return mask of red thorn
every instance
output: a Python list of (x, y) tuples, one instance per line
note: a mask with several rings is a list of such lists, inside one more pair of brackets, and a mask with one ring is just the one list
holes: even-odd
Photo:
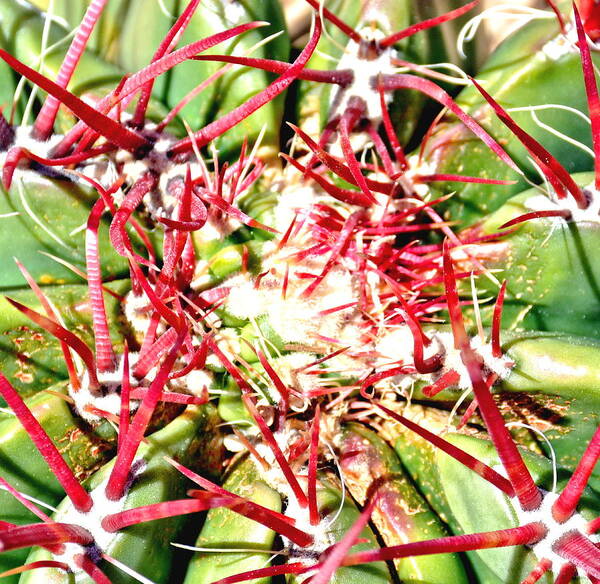
[(361, 382), (360, 392), (363, 397), (370, 400), (372, 396), (368, 395), (367, 389), (378, 383), (379, 381), (393, 377), (397, 375), (404, 375), (411, 372), (414, 369), (405, 365), (401, 365), (390, 369), (369, 375)]
[[(120, 103), (116, 98), (122, 91), (129, 76), (124, 74), (117, 86), (109, 96), (109, 98), (117, 111), (110, 115), (110, 108), (102, 109), (97, 102), (95, 105), (97, 109), (113, 118), (119, 123), (121, 123), (121, 115), (122, 107)], [(82, 137), (77, 146), (74, 150), (74, 154), (79, 154), (88, 150), (94, 142), (96, 142), (100, 136), (99, 133), (88, 127), (84, 132)]]
[(114, 146), (110, 144), (104, 144), (104, 145), (65, 157), (52, 159), (39, 156), (27, 149), (17, 146), (12, 148), (8, 151), (2, 171), (2, 181), (6, 190), (10, 189), (14, 173), (18, 165), (21, 160), (33, 160), (46, 166), (68, 166), (82, 162), (86, 160), (114, 150)]
[(109, 500), (119, 500), (124, 494), (129, 476), (132, 463), (149, 423), (151, 417), (161, 397), (164, 385), (176, 359), (180, 348), (183, 342), (186, 330), (182, 330), (147, 391), (142, 402), (139, 407), (123, 440), (106, 486), (106, 495)]
[(351, 526), (340, 541), (332, 546), (325, 552), (326, 558), (316, 574), (311, 580), (311, 584), (328, 584), (333, 577), (336, 570), (343, 564), (346, 557), (351, 548), (355, 545), (362, 531), (370, 519), (373, 510), (378, 501), (378, 494), (375, 493), (356, 521)]
[(144, 347), (139, 357), (133, 370), (134, 376), (139, 379), (145, 377), (148, 373), (160, 360), (164, 354), (173, 344), (176, 340), (177, 336), (177, 330), (173, 328), (168, 328), (150, 347)]
[(129, 347), (127, 342), (125, 341), (123, 357), (123, 373), (121, 385), (119, 423), (117, 451), (121, 449), (125, 435), (127, 434), (129, 426), (130, 412), (130, 395), (131, 389), (129, 359)]
[(337, 241), (331, 250), (331, 254), (321, 272), (313, 281), (302, 293), (301, 297), (306, 298), (310, 296), (322, 281), (335, 264), (338, 258), (344, 251), (349, 244), (351, 237), (356, 226), (363, 215), (363, 211), (357, 211), (349, 216), (339, 234)]
[[(189, 44), (167, 55), (128, 78), (123, 86), (102, 100), (96, 105), (98, 112), (108, 112), (123, 101), (128, 104), (134, 94), (149, 81), (168, 71), (180, 63), (194, 55), (249, 30), (265, 25), (261, 22), (251, 22), (233, 28)], [(65, 137), (55, 149), (55, 153), (62, 155), (69, 150), (88, 129), (85, 123), (78, 123)]]
[(442, 438), (377, 402), (372, 402), (379, 408), (391, 417), (391, 418), (405, 426), (474, 472), (495, 486), (510, 497), (514, 497), (515, 493), (511, 482), (493, 469), (476, 458)]
[(396, 159), (400, 164), (402, 170), (406, 170), (409, 165), (402, 147), (399, 141), (392, 123), (385, 99), (385, 94), (382, 86), (378, 80), (377, 87), (380, 99), (380, 106), (382, 114), (382, 121), (388, 139), (392, 147)]
[[(277, 533), (286, 537), (298, 545), (304, 547), (310, 545), (313, 541), (313, 537), (305, 532), (288, 523), (277, 521), (276, 516), (273, 512), (267, 513), (261, 510), (259, 505), (252, 504), (252, 502), (236, 497), (236, 501), (228, 505), (229, 509), (246, 517), (262, 523), (268, 527), (274, 529)], [(192, 495), (193, 491), (188, 494)]]
[(541, 558), (538, 562), (535, 567), (525, 579), (520, 584), (534, 584), (552, 567), (552, 562), (545, 558)]
[(14, 174), (21, 159), (25, 156), (23, 148), (17, 146), (9, 149), (7, 153), (2, 171), (2, 183), (5, 190), (9, 191), (11, 186)]
[(434, 83), (426, 79), (420, 78), (414, 75), (402, 74), (380, 76), (378, 82), (384, 90), (408, 89), (412, 89), (420, 92), (439, 102), (450, 110), (506, 164), (521, 175), (522, 173), (510, 157), (500, 145), (470, 116), (463, 111), (454, 101), (449, 94)]
[(591, 534), (593, 534), (600, 530), (600, 517), (598, 517), (593, 520), (589, 521), (586, 526), (586, 533)]
[(102, 274), (98, 248), (98, 230), (101, 218), (106, 205), (101, 197), (95, 203), (88, 219), (86, 232), (85, 249), (88, 285), (88, 289), (92, 311), (93, 326), (96, 349), (96, 360), (98, 372), (105, 372), (114, 370), (117, 362), (113, 351), (107, 319), (102, 286)]
[(562, 523), (568, 520), (574, 513), (590, 477), (600, 456), (600, 427), (598, 427), (595, 433), (567, 484), (558, 498), (554, 503), (552, 507), (552, 513), (555, 520)]
[(600, 190), (600, 100), (593, 62), (591, 56), (590, 51), (577, 6), (573, 1), (573, 8), (578, 37), (578, 45), (581, 55), (581, 59), (591, 123), (593, 144), (595, 157), (595, 188)]
[(317, 182), (329, 195), (338, 200), (350, 204), (365, 207), (370, 207), (374, 200), (367, 197), (361, 192), (345, 189), (331, 183), (323, 177), (297, 161), (286, 154), (282, 153), (279, 155), (298, 170)]
[[(17, 266), (25, 278), (28, 284), (40, 302), (47, 316), (54, 321), (58, 321), (58, 316), (47, 298), (37, 283), (22, 264), (14, 257)], [(80, 388), (80, 383), (72, 356), (70, 352), (69, 345), (64, 341), (60, 341), (61, 346), (67, 369), (71, 386), (75, 392)]]
[(502, 547), (533, 544), (542, 539), (547, 533), (546, 527), (540, 523), (530, 523), (522, 526), (508, 529), (473, 534), (453, 536), (405, 544), (360, 552), (346, 556), (343, 565), (348, 566), (377, 561), (388, 561), (401, 558), (435, 554), (440, 553), (453, 553)]
[(363, 40), (359, 33), (340, 19), (323, 5), (324, 4), (322, 0), (306, 0), (307, 3), (320, 13), (322, 13), (325, 18), (356, 43), (360, 44)]
[(579, 3), (581, 14), (583, 18), (585, 31), (593, 42), (597, 42), (600, 37), (600, 8), (595, 0), (580, 0)]
[[(101, 15), (108, 0), (91, 0), (81, 23), (58, 72), (56, 82), (59, 87), (66, 88), (84, 52), (90, 36)], [(60, 102), (56, 97), (49, 95), (42, 107), (34, 123), (33, 132), (38, 139), (43, 141), (47, 140), (52, 131), (59, 108)]]
[[(240, 504), (236, 509), (232, 509), (239, 513), (263, 524), (281, 534), (287, 537), (299, 545), (304, 547), (312, 542), (312, 537), (294, 527), (295, 520), (281, 513), (272, 510), (230, 492), (195, 473), (169, 457), (165, 457), (165, 460), (190, 480), (199, 485), (210, 492), (236, 499)], [(187, 495), (194, 496), (197, 492), (200, 497), (202, 492), (189, 491)]]
[(462, 416), (457, 425), (457, 430), (461, 429), (467, 425), (475, 413), (478, 407), (478, 402), (476, 398), (471, 401), (471, 402), (466, 409)]
[(66, 543), (74, 543), (82, 545), (87, 545), (93, 543), (93, 538), (88, 530), (78, 526), (64, 523), (54, 523), (31, 524), (27, 525), (17, 526), (6, 531), (0, 532), (0, 552), (5, 552), (34, 546), (45, 546)]
[(419, 32), (439, 25), (445, 22), (458, 18), (467, 12), (471, 10), (478, 4), (479, 0), (474, 0), (463, 6), (436, 17), (417, 23), (403, 30), (393, 34), (385, 38), (378, 43), (382, 47), (388, 47), (407, 37), (411, 36)]
[[(151, 59), (151, 63), (155, 63), (169, 52), (174, 49), (181, 36), (188, 26), (195, 11), (201, 0), (190, 0), (162, 41)], [(150, 99), (155, 80), (153, 77), (144, 85), (132, 119), (132, 124), (136, 127), (142, 127), (144, 122), (146, 112)]]
[(523, 130), (520, 127), (510, 116), (506, 111), (476, 80), (471, 78), (472, 82), (481, 94), (490, 105), (500, 120), (508, 127), (540, 165), (545, 175), (557, 192), (559, 198), (564, 196), (564, 190), (563, 186), (569, 191), (581, 209), (587, 208), (588, 204), (586, 199), (578, 185), (576, 184), (568, 172), (552, 154), (547, 150), (536, 140)]
[(494, 309), (493, 315), (491, 335), (492, 355), (496, 358), (500, 358), (502, 355), (502, 351), (500, 338), (502, 313), (506, 290), (507, 282), (508, 281), (504, 280), (500, 289)]
[(423, 388), (422, 393), (427, 397), (434, 397), (439, 393), (447, 388), (457, 384), (460, 379), (460, 375), (454, 370), (449, 370), (443, 374), (432, 384), (428, 386)]
[(208, 349), (208, 343), (207, 338), (211, 336), (210, 334), (204, 336), (198, 349), (192, 356), (188, 364), (181, 369), (171, 374), (169, 378), (170, 380), (179, 378), (184, 376), (195, 369), (203, 369), (205, 365)]
[(102, 520), (101, 524), (102, 528), (109, 532), (113, 533), (130, 526), (150, 521), (204, 511), (214, 508), (221, 507), (225, 507), (234, 500), (230, 497), (216, 496), (206, 492), (207, 497), (203, 499), (187, 499), (170, 501), (151, 504), (144, 506), (125, 510), (117, 513), (106, 515)]
[(457, 289), (457, 283), (450, 254), (450, 244), (446, 238), (443, 247), (443, 262), (444, 282), (446, 294), (446, 299), (454, 340), (454, 345), (456, 349), (460, 349), (464, 346), (469, 344), (469, 340), (466, 332)]
[(574, 530), (568, 533), (558, 540), (553, 546), (554, 551), (584, 573), (589, 577), (600, 578), (600, 549), (589, 539), (579, 532)]
[(560, 10), (556, 4), (554, 0), (545, 0), (545, 2), (552, 10), (555, 14), (558, 21), (561, 34), (566, 35), (566, 27), (565, 23), (564, 18)]
[(572, 215), (570, 211), (565, 209), (559, 209), (557, 210), (546, 210), (529, 212), (518, 216), (501, 225), (498, 229), (504, 229), (532, 220), (540, 218), (560, 217), (566, 220), (570, 219)]
[(58, 99), (78, 117), (112, 143), (126, 150), (134, 152), (149, 147), (150, 143), (143, 137), (123, 127), (119, 123), (90, 106), (76, 96), (16, 59), (4, 50), (0, 48), (0, 57), (13, 69), (44, 90)]
[[(230, 55), (214, 55), (200, 55), (192, 58), (193, 60), (206, 61), (216, 61), (233, 64), (237, 64), (260, 69), (274, 73), (281, 74), (287, 72), (292, 65), (288, 63), (269, 59), (252, 58)], [(352, 83), (354, 75), (351, 70), (323, 70), (303, 69), (298, 76), (298, 79), (317, 82), (341, 85), (343, 87)]]
[(499, 185), (512, 185), (518, 182), (514, 180), (501, 180), (477, 177), (452, 174), (433, 174), (431, 175), (418, 175), (415, 177), (415, 181), (420, 183), (441, 182), (455, 182), (480, 184)]
[(424, 347), (429, 345), (431, 341), (424, 333), (418, 320), (413, 311), (404, 298), (400, 286), (389, 276), (380, 270), (376, 272), (385, 280), (400, 303), (405, 317), (405, 321), (413, 336), (413, 358), (415, 367), (419, 373), (427, 374), (437, 372), (442, 365), (442, 357), (439, 353), (426, 359), (424, 357)]
[(67, 563), (52, 560), (38, 560), (40, 561), (31, 562), (7, 571), (0, 573), (0, 579), (36, 569), (51, 568), (59, 569), (67, 572), (71, 571)]
[(75, 335), (52, 320), (23, 305), (19, 302), (8, 297), (5, 297), (9, 303), (41, 327), (61, 341), (65, 342), (69, 346), (81, 357), (88, 371), (91, 386), (93, 390), (99, 387), (99, 383), (97, 378), (95, 361), (93, 353), (85, 343)]
[(131, 255), (139, 262), (145, 265), (149, 265), (149, 261), (141, 257), (135, 253), (126, 231), (126, 226), (135, 209), (142, 201), (145, 195), (152, 191), (156, 186), (158, 182), (156, 175), (150, 172), (146, 172), (136, 181), (127, 194), (121, 205), (115, 213), (111, 223), (109, 233), (111, 242), (116, 252), (125, 257)]
[(169, 309), (165, 303), (158, 297), (153, 288), (139, 266), (132, 260), (130, 260), (130, 268), (137, 281), (141, 286), (144, 292), (149, 299), (152, 305), (160, 315), (163, 318), (175, 329), (179, 331), (184, 325), (183, 317), (176, 314), (173, 310)]
[(272, 432), (256, 408), (252, 395), (253, 391), (238, 369), (220, 349), (215, 341), (210, 337), (208, 341), (210, 348), (241, 389), (244, 403), (255, 421), (273, 454), (280, 468), (297, 499), (300, 506), (305, 508), (308, 504), (308, 500), (301, 488), (295, 475)]
[(286, 417), (288, 408), (289, 406), (290, 392), (288, 388), (270, 364), (263, 352), (257, 348), (256, 353), (262, 366), (274, 385), (280, 395), (279, 408), (279, 427), (282, 428)]
[(321, 34), (321, 21), (317, 16), (312, 38), (289, 69), (265, 89), (244, 103), (221, 118), (209, 124), (194, 135), (178, 142), (170, 148), (169, 155), (190, 151), (194, 142), (198, 147), (202, 147), (240, 122), (281, 93), (295, 80), (313, 54)]
[[(302, 139), (315, 154), (319, 160), (333, 172), (348, 182), (358, 187), (358, 185), (350, 169), (339, 160), (324, 150), (321, 145), (313, 141), (303, 130), (292, 123), (288, 122), (288, 124)], [(395, 191), (395, 185), (391, 183), (384, 183), (363, 177), (369, 190), (389, 195)], [(306, 167), (311, 168), (310, 162)]]
[(382, 162), (385, 171), (388, 176), (393, 177), (399, 176), (401, 173), (396, 172), (388, 149), (374, 124), (369, 121), (366, 128), (368, 134), (372, 141), (375, 147), (375, 150)]
[(365, 196), (372, 203), (376, 205), (377, 201), (369, 189), (367, 182), (362, 174), (359, 163), (356, 159), (352, 145), (350, 141), (350, 133), (360, 120), (365, 111), (365, 103), (361, 98), (351, 97), (348, 107), (340, 119), (338, 127), (340, 137), (340, 141), (343, 154), (354, 180)]
[(87, 512), (92, 508), (93, 502), (90, 496), (77, 480), (73, 472), (62, 457), (60, 453), (43, 428), (33, 415), (23, 400), (4, 376), (0, 373), (0, 393), (19, 420), (63, 488), (75, 507), (82, 512)]
[(481, 414), (510, 481), (515, 489), (515, 493), (523, 510), (528, 511), (539, 508), (542, 500), (541, 494), (523, 460), (521, 455), (505, 424), (501, 414), (483, 378), (481, 359), (472, 349), (468, 341), (460, 346), (462, 360), (468, 371)]
[(105, 574), (87, 554), (82, 554), (74, 556), (75, 563), (93, 580), (95, 584), (112, 584), (110, 579)]
[(299, 575), (314, 570), (314, 566), (305, 564), (301, 562), (294, 562), (281, 565), (270, 566), (245, 572), (222, 578), (212, 584), (233, 584), (244, 581), (253, 580), (253, 581), (268, 578), (290, 574)]
[(4, 478), (0, 477), (0, 485), (24, 506), (28, 510), (35, 515), (44, 522), (49, 523), (54, 521), (29, 500), (22, 495), (22, 493), (17, 490), (7, 481)]
[[(163, 391), (161, 396), (160, 401), (164, 403), (173, 403), (187, 405), (201, 405), (208, 402), (208, 395), (206, 394), (202, 396), (193, 395), (167, 391)], [(146, 388), (140, 388), (132, 389), (131, 396), (132, 399), (141, 400), (144, 398), (148, 391)]]
[(317, 404), (312, 424), (309, 460), (308, 469), (308, 500), (310, 523), (314, 526), (318, 525), (320, 518), (317, 499), (317, 469), (319, 440), (320, 418), (320, 406)]
[(568, 584), (572, 581), (575, 576), (576, 572), (576, 567), (572, 564), (568, 563), (563, 565), (555, 579), (553, 584)]
[(197, 196), (238, 220), (242, 223), (250, 227), (261, 229), (268, 232), (278, 234), (277, 230), (259, 222), (232, 205), (220, 197), (212, 193), (205, 189), (197, 189), (194, 191)]

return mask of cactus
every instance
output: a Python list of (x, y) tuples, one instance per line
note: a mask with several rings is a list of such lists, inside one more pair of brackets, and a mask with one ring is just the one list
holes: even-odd
[(507, 6), (460, 2), (308, 0), (309, 33), (292, 51), (278, 0), (253, 4), (244, 0), (0, 0), (0, 141), (2, 176), (0, 248), (0, 578), (8, 582), (52, 582), (230, 584), (237, 582), (482, 584), (600, 582), (600, 408), (600, 268), (594, 253), (600, 210), (600, 104), (595, 69), (600, 8), (593, 0), (547, 2), (543, 9), (521, 9), (527, 20), (478, 67), (482, 42), (465, 41), (479, 24)]

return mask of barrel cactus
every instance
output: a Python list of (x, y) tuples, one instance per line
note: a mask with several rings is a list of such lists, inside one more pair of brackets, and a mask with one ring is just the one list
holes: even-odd
[[(600, 408), (600, 267), (594, 251), (600, 217), (600, 103), (595, 69), (600, 39), (600, 5), (592, 0), (550, 1), (539, 8), (450, 0), (434, 1), (307, 0), (306, 34), (291, 40), (279, 0), (31, 0), (0, 0), (0, 136), (2, 193), (0, 201), (0, 578), (7, 582), (181, 583), (377, 582), (506, 584), (600, 580)], [(519, 16), (519, 27), (488, 55), (478, 25), (506, 13)]]

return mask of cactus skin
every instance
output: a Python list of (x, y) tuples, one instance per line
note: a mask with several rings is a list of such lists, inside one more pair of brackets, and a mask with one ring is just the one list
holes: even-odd
[[(373, 520), (386, 545), (396, 545), (408, 540), (420, 540), (443, 536), (447, 534), (437, 516), (429, 510), (426, 503), (412, 486), (389, 445), (375, 434), (362, 426), (350, 425), (344, 429), (342, 446), (340, 448), (341, 463), (347, 483), (353, 496), (363, 505), (372, 492), (380, 493), (379, 501), (373, 513)], [(425, 557), (395, 562), (398, 575), (406, 582), (427, 582), (433, 584), (450, 580), (459, 584), (468, 581), (459, 556), (452, 554), (434, 557)]]
[[(140, 449), (138, 456), (145, 464), (137, 475), (127, 495), (123, 508), (130, 509), (175, 498), (183, 494), (185, 482), (179, 473), (164, 460), (164, 456), (173, 456), (182, 460), (191, 455), (195, 457), (203, 454), (202, 447), (198, 448), (197, 436), (204, 431), (212, 430), (214, 413), (210, 408), (203, 411), (199, 409), (187, 411), (160, 431), (149, 437), (148, 446)], [(136, 525), (115, 534), (113, 540), (104, 551), (114, 558), (121, 561), (141, 574), (152, 578), (157, 582), (168, 582), (172, 568), (172, 551), (168, 543), (182, 527), (183, 518), (167, 518), (145, 525)], [(31, 584), (45, 581), (68, 582), (70, 578), (63, 572), (49, 569), (30, 572), (22, 580)], [(108, 464), (91, 477), (86, 485), (91, 492), (106, 480), (110, 469)], [(127, 582), (129, 578), (113, 567), (107, 565), (106, 572), (113, 582)], [(27, 561), (35, 561), (52, 557), (47, 551), (34, 548)], [(57, 508), (57, 517), (69, 517), (70, 502), (66, 499)]]
[[(478, 79), (485, 81), (485, 86), (506, 109), (556, 104), (569, 107), (581, 112), (587, 112), (586, 96), (582, 80), (579, 52), (568, 52), (556, 58), (550, 56), (547, 45), (560, 36), (556, 20), (532, 20), (500, 45), (478, 74)], [(492, 157), (456, 122), (449, 120), (441, 123), (429, 142), (433, 163), (438, 172), (457, 172), (479, 176), (517, 180), (514, 185), (506, 187), (466, 185), (458, 185), (459, 195), (446, 203), (447, 215), (467, 226), (496, 211), (509, 197), (525, 190), (528, 186), (524, 179)], [(506, 149), (531, 179), (538, 181), (526, 151), (510, 131), (501, 124), (474, 87), (468, 87), (461, 92), (457, 101), (501, 142), (506, 144)], [(521, 128), (538, 140), (574, 174), (590, 169), (590, 158), (582, 150), (554, 136), (537, 125), (528, 111), (513, 113)], [(575, 114), (559, 109), (538, 112), (540, 119), (553, 128), (591, 147), (589, 126)], [(563, 91), (567, 87), (579, 89)]]
[[(88, 435), (72, 416), (66, 404), (60, 397), (41, 393), (31, 398), (28, 402), (30, 408), (38, 420), (62, 451), (71, 468), (83, 479), (99, 467), (110, 454), (111, 446), (108, 442)], [(63, 495), (62, 489), (42, 458), (34, 449), (27, 434), (13, 416), (1, 419), (2, 435), (1, 453), (2, 461), (2, 478), (18, 489), (51, 505), (58, 504)], [(34, 520), (35, 516), (24, 508), (7, 492), (1, 492), (2, 510), (2, 520), (18, 524), (25, 524)], [(19, 566), (27, 559), (27, 549), (0, 555), (0, 567), (2, 571)], [(27, 475), (21, 472), (22, 459), (27, 459)], [(58, 386), (50, 386), (56, 391), (65, 396), (64, 388)]]
[[(531, 306), (530, 314), (526, 316), (522, 326), (536, 330), (548, 330), (597, 337), (598, 331), (595, 324), (598, 320), (598, 267), (594, 257), (595, 240), (598, 236), (598, 225), (583, 223), (577, 227), (549, 218), (520, 225), (515, 233), (503, 239), (506, 244), (497, 261), (490, 262), (490, 267), (501, 269), (500, 277), (509, 280), (507, 302), (522, 307)], [(528, 204), (535, 192), (528, 190), (510, 199), (506, 204), (488, 218), (481, 228), (488, 234), (497, 231), (501, 225), (522, 214), (529, 211)], [(573, 175), (583, 188), (589, 185), (593, 178), (590, 173)], [(566, 265), (558, 259), (564, 257), (574, 258)], [(551, 261), (556, 261), (556, 267), (552, 267)], [(526, 266), (525, 270), (516, 266)]]
[[(185, 582), (197, 583), (209, 583), (244, 570), (256, 569), (263, 566), (268, 555), (268, 551), (272, 549), (275, 537), (275, 532), (248, 519), (242, 518), (227, 509), (215, 509), (208, 513), (195, 545), (202, 548), (247, 548), (257, 550), (268, 550), (261, 553), (229, 553), (207, 552), (195, 554), (187, 571)], [(252, 463), (246, 459), (232, 465), (223, 486), (234, 493), (248, 498), (275, 511), (281, 511), (281, 496), (265, 483), (259, 480)], [(243, 533), (243, 540), (239, 537)]]
[[(461, 481), (460, 476), (465, 469), (458, 466), (448, 457), (442, 454), (437, 457), (441, 480), (446, 487), (444, 492), (456, 520), (453, 530), (470, 533), (476, 524), (478, 529), (496, 529), (500, 527), (511, 527), (517, 524), (510, 510), (510, 505), (504, 501), (478, 477), (473, 479), (477, 485), (477, 490), (482, 496), (476, 501), (470, 500), (460, 488)], [(524, 579), (535, 566), (535, 561), (522, 548), (510, 549), (488, 550), (476, 552), (488, 567), (503, 581), (511, 581), (519, 578)], [(448, 437), (452, 443), (459, 445), (469, 452), (474, 453), (483, 461), (492, 465), (497, 464), (491, 445), (474, 438), (457, 435)], [(536, 474), (536, 480), (549, 489), (552, 489), (551, 468), (546, 458), (525, 453), (528, 467)], [(511, 573), (520, 569), (520, 574)], [(487, 447), (489, 453), (484, 453)]]
[[(0, 74), (2, 172), (0, 270), (0, 393), (0, 474), (6, 481), (0, 525), (0, 576), (19, 583), (72, 582), (274, 583), (351, 584), (394, 582), (504, 584), (558, 582), (600, 580), (599, 455), (597, 239), (600, 168), (585, 152), (540, 128), (529, 114), (503, 108), (559, 103), (591, 115), (592, 129), (562, 109), (547, 113), (554, 126), (600, 152), (600, 103), (583, 31), (596, 42), (600, 8), (582, 0), (581, 19), (562, 3), (525, 25), (500, 47), (454, 102), (455, 86), (430, 63), (448, 60), (474, 72), (473, 54), (464, 61), (447, 42), (476, 10), (475, 2), (344, 2), (313, 6), (313, 27), (292, 58), (279, 2), (160, 0), (140, 11), (136, 0), (35, 0), (35, 5), (0, 0)], [(53, 44), (82, 21), (72, 46), (58, 43), (37, 72), (42, 35)], [(10, 107), (19, 74), (43, 89), (28, 103), (28, 90)], [(56, 514), (46, 518), (23, 494), (54, 504), (67, 493)], [(563, 35), (580, 36), (558, 59), (548, 55), (548, 41), (564, 43)], [(205, 81), (204, 92), (178, 112), (178, 100)], [(455, 115), (427, 130), (442, 104)], [(53, 10), (65, 21), (43, 30), (48, 17), (37, 10)], [(249, 48), (281, 29), (283, 34), (250, 55)], [(296, 138), (289, 150), (280, 141), (290, 135), (282, 122), (289, 122)], [(522, 172), (543, 185), (527, 192)], [(170, 543), (195, 543), (201, 549), (177, 550)], [(558, 473), (557, 493), (550, 492), (552, 470)], [(61, 104), (53, 114), (45, 90)]]

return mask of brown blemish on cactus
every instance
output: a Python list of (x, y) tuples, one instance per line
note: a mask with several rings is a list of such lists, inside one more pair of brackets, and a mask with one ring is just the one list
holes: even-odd
[(98, 438), (92, 433), (85, 432), (80, 428), (69, 428), (64, 436), (57, 440), (58, 451), (69, 461), (69, 465), (77, 479), (81, 482), (85, 480), (99, 469), (106, 461), (110, 453), (114, 450), (114, 446), (109, 443)]
[(33, 382), (34, 378), (33, 374), (27, 373), (22, 372), (24, 371), (18, 371), (13, 374), (16, 379), (25, 384), (29, 384)]
[[(573, 426), (567, 422), (574, 401), (560, 397), (542, 393), (531, 394), (521, 393), (502, 394), (502, 398), (497, 401), (498, 406), (507, 421), (516, 421), (525, 424), (552, 437), (565, 436), (574, 430)], [(535, 445), (535, 438), (528, 434), (527, 429), (516, 429), (522, 442), (528, 444), (530, 449), (540, 451)]]

